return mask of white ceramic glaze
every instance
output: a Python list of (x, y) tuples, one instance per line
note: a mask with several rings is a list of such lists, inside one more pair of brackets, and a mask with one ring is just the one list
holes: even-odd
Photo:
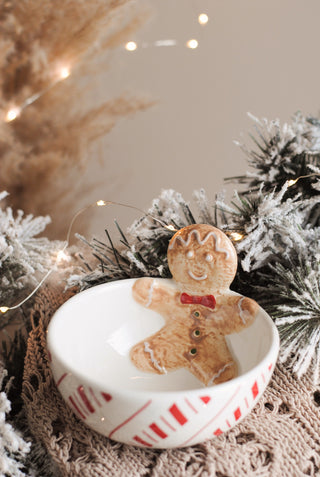
[(100, 285), (80, 293), (69, 300), (55, 313), (49, 326), (47, 339), (54, 379), (62, 396), (78, 417), (93, 429), (115, 440), (132, 445), (157, 448), (185, 447), (210, 439), (234, 426), (250, 412), (268, 384), (276, 362), (279, 346), (278, 332), (270, 317), (261, 308), (253, 324), (239, 333), (227, 336), (228, 345), (238, 364), (239, 376), (227, 382), (212, 386), (206, 387), (185, 369), (162, 375), (142, 372), (133, 365), (129, 357), (130, 349), (134, 344), (163, 327), (163, 318), (154, 312), (142, 307), (132, 298), (132, 286), (135, 280), (130, 279)]

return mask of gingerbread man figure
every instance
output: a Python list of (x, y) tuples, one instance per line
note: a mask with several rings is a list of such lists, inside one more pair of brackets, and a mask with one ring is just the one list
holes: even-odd
[(200, 224), (186, 227), (178, 231), (171, 239), (168, 249), (168, 264), (173, 277), (173, 280), (145, 278), (138, 279), (133, 286), (133, 297), (140, 304), (161, 314), (165, 322), (164, 326), (156, 333), (132, 347), (130, 357), (135, 366), (143, 371), (164, 374), (180, 368), (186, 368), (203, 383), (208, 386), (232, 379), (237, 375), (237, 365), (227, 346), (225, 336), (240, 331), (253, 323), (259, 307), (255, 301), (249, 298), (233, 294), (228, 290), (237, 270), (237, 255), (233, 244), (222, 231), (210, 225)]

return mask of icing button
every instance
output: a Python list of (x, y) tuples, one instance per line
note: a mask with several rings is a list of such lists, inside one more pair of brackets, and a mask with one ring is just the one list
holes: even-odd
[(190, 351), (190, 354), (194, 356), (197, 352), (197, 349), (196, 348), (192, 348)]
[(194, 311), (193, 314), (195, 317), (199, 317), (200, 316), (200, 312), (198, 311)]

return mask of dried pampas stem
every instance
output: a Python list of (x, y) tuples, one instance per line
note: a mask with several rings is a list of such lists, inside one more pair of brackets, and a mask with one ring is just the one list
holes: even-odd
[[(10, 192), (9, 205), (35, 215), (50, 214), (55, 228), (47, 233), (55, 238), (65, 236), (66, 226), (78, 205), (89, 145), (98, 138), (109, 132), (119, 118), (150, 106), (151, 102), (146, 99), (123, 96), (106, 101), (102, 104), (92, 105), (88, 97), (95, 85), (88, 83), (82, 90), (80, 81), (85, 77), (91, 79), (97, 74), (97, 64), (103, 58), (104, 67), (107, 61), (106, 55), (111, 48), (124, 42), (132, 31), (140, 26), (147, 16), (133, 0), (56, 1), (14, 0), (4, 3), (0, 17), (0, 26), (2, 33), (0, 41), (0, 102), (1, 106), (0, 123), (0, 189)], [(68, 193), (72, 182), (72, 196)]]

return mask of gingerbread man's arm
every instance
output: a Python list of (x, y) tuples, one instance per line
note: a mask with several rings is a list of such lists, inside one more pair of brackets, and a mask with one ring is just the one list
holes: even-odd
[(176, 299), (178, 292), (174, 288), (167, 285), (164, 282), (163, 284), (161, 279), (155, 279), (146, 277), (146, 278), (137, 279), (132, 288), (132, 293), (134, 298), (137, 302), (145, 307), (160, 313), (162, 315), (168, 311), (173, 305)]
[(223, 335), (239, 332), (252, 324), (258, 312), (259, 306), (255, 301), (246, 297), (230, 296), (223, 300), (220, 306), (218, 305), (214, 315), (215, 326)]

